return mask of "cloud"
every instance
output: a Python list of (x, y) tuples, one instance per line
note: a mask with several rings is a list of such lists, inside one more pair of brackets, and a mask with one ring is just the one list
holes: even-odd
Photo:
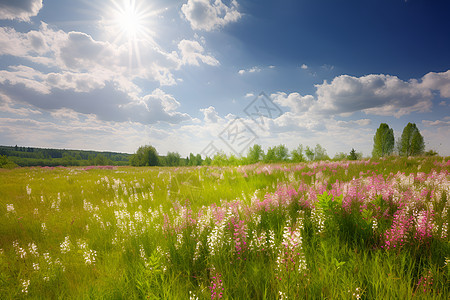
[(30, 17), (36, 16), (39, 12), (43, 5), (42, 0), (0, 0), (0, 19), (26, 21), (26, 22), (30, 21)]
[(304, 70), (308, 69), (308, 66), (306, 64), (302, 64), (300, 68)]
[(368, 114), (399, 117), (414, 112), (423, 112), (430, 111), (431, 105), (432, 94), (430, 90), (422, 87), (416, 80), (411, 80), (407, 82), (400, 80), (397, 76), (383, 75), (371, 75), (359, 77), (354, 77), (346, 75), (337, 76), (329, 85), (326, 81), (320, 85), (316, 85), (317, 102), (312, 109), (320, 113), (333, 114), (350, 113), (358, 111), (362, 111)]
[(244, 75), (246, 73), (255, 73), (260, 72), (263, 70), (259, 67), (255, 66), (254, 67), (247, 69), (242, 69), (238, 71), (239, 76), (240, 75)]
[[(25, 105), (30, 105), (40, 110), (52, 112), (63, 109), (68, 109), (81, 114), (92, 115), (103, 121), (126, 122), (130, 121), (145, 124), (152, 124), (163, 122), (174, 124), (191, 119), (188, 114), (175, 111), (181, 105), (172, 95), (166, 94), (160, 89), (156, 89), (150, 94), (138, 98), (131, 97), (128, 93), (117, 88), (113, 82), (100, 82), (96, 88), (94, 83), (86, 83), (90, 80), (77, 81), (71, 81), (67, 84), (67, 79), (63, 76), (62, 80), (66, 81), (58, 84), (46, 90), (41, 88), (38, 82), (34, 82), (27, 79), (15, 82), (7, 79), (0, 82), (0, 95), (9, 99), (14, 103)], [(81, 91), (80, 88), (87, 88), (89, 91)], [(42, 74), (44, 77), (48, 75)]]
[(221, 0), (215, 0), (213, 3), (209, 0), (188, 0), (187, 4), (183, 4), (181, 9), (186, 19), (190, 22), (191, 26), (194, 30), (201, 30), (210, 31), (224, 26), (229, 23), (237, 21), (241, 16), (241, 14), (238, 10), (238, 4), (236, 0), (232, 0), (229, 6), (225, 5)]
[(448, 71), (440, 73), (431, 72), (426, 74), (422, 79), (422, 86), (423, 86), (430, 89), (437, 90), (440, 92), (441, 97), (450, 98), (450, 70), (448, 70)]
[(196, 41), (182, 40), (178, 45), (181, 55), (181, 59), (184, 64), (196, 65), (197, 66), (199, 65), (199, 61), (209, 65), (215, 66), (219, 65), (219, 61), (212, 56), (201, 54), (204, 52), (204, 48)]
[[(382, 74), (378, 75), (371, 75), (357, 77), (342, 75), (334, 78), (330, 84), (326, 80), (321, 84), (315, 85), (316, 89), (316, 96), (309, 95), (303, 96), (297, 93), (292, 93), (288, 95), (285, 93), (280, 93), (273, 95), (275, 103), (288, 107), (295, 113), (308, 112), (320, 115), (334, 115), (349, 116), (355, 112), (361, 111), (367, 114), (400, 117), (415, 112), (426, 112), (431, 110), (433, 95), (431, 89), (424, 84), (414, 79), (407, 82), (402, 80), (395, 76), (385, 75)], [(445, 87), (445, 81), (440, 78), (439, 87)]]
[(220, 118), (218, 114), (213, 106), (209, 106), (209, 107), (204, 109), (200, 109), (201, 113), (202, 111), (204, 115), (204, 120), (209, 123), (216, 123), (218, 122)]
[(300, 114), (308, 111), (315, 101), (314, 97), (310, 95), (302, 96), (298, 93), (292, 93), (288, 95), (282, 92), (270, 95), (275, 103), (285, 107), (289, 107), (294, 114)]
[(139, 78), (157, 82), (161, 85), (174, 85), (178, 82), (172, 71), (178, 70), (185, 65), (197, 65), (201, 63), (215, 66), (219, 65), (218, 59), (204, 53), (204, 49), (197, 41), (182, 40), (178, 45), (178, 51), (165, 51), (153, 43), (140, 40), (132, 46), (140, 49), (140, 56), (129, 56), (136, 53), (128, 43), (118, 45), (107, 42), (96, 40), (86, 33), (73, 31), (68, 33), (50, 28), (47, 24), (41, 23), (39, 30), (34, 30), (27, 33), (19, 32), (12, 28), (0, 27), (0, 55), (10, 55), (28, 60), (45, 66), (58, 68), (60, 72), (68, 72), (86, 74), (92, 74), (105, 81), (114, 81), (123, 90), (139, 94), (140, 90), (133, 82), (134, 79)]
[(433, 120), (435, 121), (427, 120), (423, 120), (422, 122), (425, 126), (432, 127), (450, 127), (450, 117), (445, 117), (441, 120)]

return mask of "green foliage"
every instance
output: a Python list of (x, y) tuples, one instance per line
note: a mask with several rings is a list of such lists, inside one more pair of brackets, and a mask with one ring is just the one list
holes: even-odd
[(258, 162), (262, 160), (264, 157), (264, 152), (260, 144), (254, 144), (253, 146), (249, 148), (247, 158), (249, 164), (253, 164)]
[(291, 151), (291, 158), (292, 162), (298, 163), (300, 162), (304, 162), (305, 160), (305, 158), (303, 154), (303, 145), (300, 144), (297, 148)]
[(180, 166), (181, 164), (181, 156), (179, 153), (175, 152), (168, 152), (166, 157), (165, 160), (165, 165), (168, 166)]
[(352, 149), (347, 157), (348, 160), (357, 160), (362, 159), (362, 153), (357, 153), (352, 147)]
[(156, 150), (153, 146), (147, 145), (139, 147), (135, 154), (132, 156), (130, 161), (132, 166), (158, 166), (159, 164), (159, 158)]
[(313, 161), (315, 156), (314, 151), (313, 149), (308, 146), (306, 146), (305, 153), (305, 154), (307, 157), (309, 161)]
[(373, 148), (372, 155), (375, 158), (391, 155), (394, 149), (394, 136), (393, 129), (389, 127), (386, 123), (381, 123), (375, 134), (374, 139), (374, 144)]
[[(0, 155), (6, 155), (10, 161), (22, 167), (31, 166), (78, 166), (101, 165), (114, 165), (118, 166), (129, 165), (130, 154), (113, 152), (105, 152), (76, 150), (52, 149), (25, 147), (21, 147), (17, 146), (13, 147), (7, 146), (0, 146)], [(97, 156), (101, 156), (98, 160)]]
[(425, 154), (423, 155), (428, 156), (437, 156), (438, 154), (439, 153), (434, 150), (429, 150), (423, 153)]
[(403, 156), (414, 156), (423, 154), (425, 147), (423, 136), (421, 134), (415, 123), (408, 123), (403, 130), (399, 145), (398, 146), (399, 154)]
[(8, 169), (12, 169), (13, 168), (18, 167), (18, 165), (11, 161), (10, 161), (6, 155), (0, 155), (0, 168)]

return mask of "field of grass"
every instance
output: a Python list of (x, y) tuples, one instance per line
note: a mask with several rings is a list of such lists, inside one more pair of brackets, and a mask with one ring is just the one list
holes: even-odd
[(134, 168), (130, 167), (98, 168), (22, 168), (11, 170), (0, 170), (0, 299), (40, 298), (93, 299), (351, 299), (450, 299), (450, 245), (448, 236), (450, 183), (450, 160), (441, 158), (393, 158), (382, 160), (352, 161), (230, 167)]

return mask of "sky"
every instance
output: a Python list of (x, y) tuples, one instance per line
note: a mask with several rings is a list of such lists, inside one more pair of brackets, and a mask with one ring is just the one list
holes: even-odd
[(426, 150), (434, 150), (443, 156), (450, 154), (450, 2), (443, 0), (280, 0), (276, 1), (258, 0), (78, 0), (0, 0), (0, 145), (126, 152), (134, 153), (140, 145), (153, 145), (161, 156), (170, 151), (186, 156), (190, 153), (212, 156), (216, 151), (245, 156), (249, 147), (256, 143), (266, 148), (283, 144), (291, 150), (300, 145), (313, 147), (319, 143), (331, 157), (340, 152), (349, 153), (352, 148), (366, 156), (371, 156), (374, 134), (381, 123), (388, 123), (398, 140), (408, 122), (415, 123), (424, 137)]

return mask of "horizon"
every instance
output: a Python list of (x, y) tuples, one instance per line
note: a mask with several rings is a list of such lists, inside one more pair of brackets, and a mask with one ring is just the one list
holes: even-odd
[(404, 0), (360, 1), (352, 0), (341, 3), (323, 0), (279, 1), (231, 0), (153, 0), (103, 0), (90, 3), (83, 1), (30, 0), (25, 2), (0, 1), (0, 144), (40, 148), (109, 152), (132, 154), (142, 145), (153, 145), (162, 157), (168, 152), (178, 152), (183, 158), (191, 153), (212, 156), (216, 151), (245, 156), (250, 145), (259, 144), (265, 149), (282, 144), (292, 151), (300, 144), (312, 147), (319, 143), (331, 158), (339, 152), (349, 153), (352, 148), (366, 157), (371, 156), (375, 132), (382, 122), (393, 128), (396, 142), (408, 122), (416, 124), (424, 138), (426, 150), (436, 150), (440, 156), (450, 156), (450, 42), (450, 20), (445, 16), (450, 9), (449, 1)]

